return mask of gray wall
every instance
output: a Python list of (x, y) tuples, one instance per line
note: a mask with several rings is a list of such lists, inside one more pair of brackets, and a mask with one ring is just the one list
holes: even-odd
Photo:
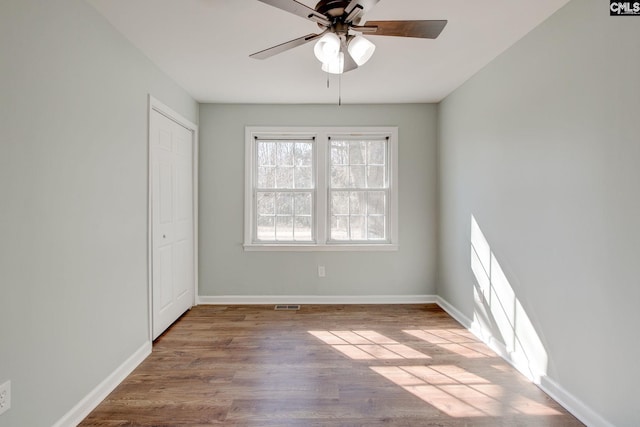
[[(432, 105), (266, 105), (225, 105), (209, 104), (200, 107), (200, 255), (200, 296), (241, 295), (407, 295), (435, 294), (436, 213), (436, 107)], [(399, 126), (399, 252), (243, 252), (244, 157), (244, 134), (246, 125), (295, 126)], [(326, 265), (326, 278), (317, 277), (317, 264)]]
[(0, 417), (0, 426), (51, 426), (147, 341), (148, 320), (147, 301), (147, 96), (149, 92), (195, 122), (198, 117), (198, 104), (160, 72), (107, 23), (91, 6), (80, 0), (3, 0), (0, 5), (0, 383), (12, 380), (12, 408)]
[(616, 426), (638, 426), (640, 412), (637, 400), (640, 395), (639, 343), (638, 338), (640, 291), (638, 270), (640, 201), (638, 186), (640, 179), (640, 134), (638, 123), (640, 105), (640, 17), (609, 17), (607, 6), (600, 0), (574, 0), (443, 101), (439, 110), (440, 223), (439, 294), (471, 319), (478, 311), (472, 294), (476, 281), (470, 267), (470, 219), (473, 214), (546, 349), (549, 358), (548, 377)]

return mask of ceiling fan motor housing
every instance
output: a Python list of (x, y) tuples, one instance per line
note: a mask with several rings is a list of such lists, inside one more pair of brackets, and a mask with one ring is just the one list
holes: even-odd
[(346, 8), (350, 2), (347, 0), (321, 0), (316, 4), (315, 9), (316, 11), (328, 17), (339, 18), (343, 16)]

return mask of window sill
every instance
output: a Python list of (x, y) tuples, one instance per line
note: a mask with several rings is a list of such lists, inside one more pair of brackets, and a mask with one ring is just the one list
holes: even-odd
[(243, 244), (244, 251), (270, 251), (293, 252), (327, 252), (331, 251), (336, 252), (345, 252), (343, 251), (360, 252), (387, 251), (399, 251), (399, 244), (328, 244), (324, 245), (308, 244), (299, 244), (295, 245), (289, 244)]

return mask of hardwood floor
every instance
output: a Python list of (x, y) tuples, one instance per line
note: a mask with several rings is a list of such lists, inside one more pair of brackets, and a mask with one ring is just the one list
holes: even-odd
[(580, 422), (481, 343), (436, 305), (345, 305), (337, 306), (303, 305), (299, 311), (274, 311), (273, 306), (196, 306), (155, 341), (152, 354), (82, 422), (81, 426), (380, 426), (583, 426)]

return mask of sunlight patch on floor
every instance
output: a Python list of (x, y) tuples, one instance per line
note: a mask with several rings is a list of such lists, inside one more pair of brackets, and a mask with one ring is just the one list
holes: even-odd
[(382, 360), (405, 359), (431, 359), (429, 356), (406, 345), (402, 344), (375, 331), (368, 330), (360, 331), (324, 331), (307, 331), (312, 335), (324, 342), (345, 355), (355, 360)]
[(496, 357), (495, 353), (491, 351), (483, 344), (478, 341), (473, 335), (466, 331), (461, 330), (443, 329), (420, 329), (418, 330), (404, 330), (403, 332), (420, 339), (467, 358), (477, 358)]
[(520, 395), (511, 393), (506, 393), (503, 387), (493, 384), (489, 381), (462, 368), (452, 365), (435, 365), (433, 366), (374, 366), (370, 369), (431, 405), (452, 417), (472, 417), (503, 416), (507, 414), (544, 415), (561, 415), (558, 411)]

